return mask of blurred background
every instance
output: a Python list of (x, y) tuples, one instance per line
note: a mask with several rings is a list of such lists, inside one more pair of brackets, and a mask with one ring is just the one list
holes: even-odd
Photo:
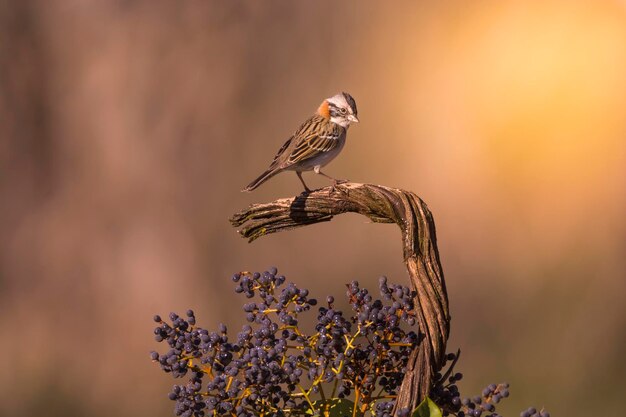
[[(554, 416), (622, 415), (626, 311), (626, 3), (622, 1), (489, 1), (399, 2), (383, 8), (379, 2), (193, 1), (49, 1), (0, 2), (0, 416), (171, 416), (173, 404), (166, 397), (173, 381), (149, 361), (149, 351), (163, 348), (153, 341), (153, 315), (194, 308), (201, 324), (212, 329), (221, 321), (239, 328), (241, 299), (232, 290), (231, 273), (241, 270), (262, 270), (272, 265), (320, 297), (330, 293), (340, 298), (353, 278), (375, 290), (379, 275), (407, 284), (398, 231), (393, 225), (374, 225), (358, 215), (343, 215), (331, 222), (246, 243), (227, 222), (230, 215), (250, 204), (301, 193), (301, 184), (292, 173), (279, 175), (250, 195), (239, 191), (265, 169), (278, 148), (323, 99), (345, 89), (356, 98), (362, 123), (351, 128), (343, 153), (325, 170), (333, 176), (415, 190), (435, 214), (440, 252), (450, 296), (452, 328), (449, 350), (461, 349), (462, 393), (473, 396), (491, 382), (511, 382), (512, 396), (499, 407), (500, 414), (510, 417), (531, 405), (548, 408)], [(328, 185), (324, 178), (304, 174), (311, 187)]]

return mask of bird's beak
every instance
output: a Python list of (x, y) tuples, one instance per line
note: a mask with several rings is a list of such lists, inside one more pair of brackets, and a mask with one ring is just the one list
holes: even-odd
[(350, 120), (350, 121), (355, 123), (359, 123), (359, 119), (354, 115), (350, 115), (348, 116), (348, 120)]

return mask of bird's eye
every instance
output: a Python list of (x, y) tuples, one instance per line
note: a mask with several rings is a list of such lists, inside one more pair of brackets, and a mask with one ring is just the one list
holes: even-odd
[(340, 114), (345, 115), (347, 113), (347, 109), (345, 108), (340, 108)]

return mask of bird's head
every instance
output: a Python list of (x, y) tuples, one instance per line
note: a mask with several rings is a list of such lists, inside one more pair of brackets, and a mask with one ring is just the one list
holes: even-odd
[(330, 119), (334, 123), (346, 128), (352, 123), (358, 123), (356, 102), (348, 93), (342, 92), (323, 101), (318, 109), (317, 113), (322, 116)]

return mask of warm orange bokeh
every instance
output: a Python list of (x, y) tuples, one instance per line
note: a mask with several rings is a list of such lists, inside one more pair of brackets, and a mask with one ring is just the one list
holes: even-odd
[[(512, 417), (528, 405), (546, 406), (554, 416), (622, 415), (621, 392), (625, 348), (626, 197), (626, 2), (500, 1), (397, 2), (393, 8), (371, 1), (298, 3), (258, 2), (71, 2), (49, 2), (13, 2), (0, 7), (0, 243), (0, 416), (172, 416), (166, 394), (172, 382), (149, 361), (148, 352), (158, 346), (152, 340), (152, 314), (194, 308), (201, 323), (211, 328), (221, 321), (238, 326), (239, 298), (231, 291), (230, 274), (239, 269), (261, 269), (273, 264), (318, 295), (343, 293), (343, 283), (355, 279), (374, 288), (381, 273), (396, 281), (405, 280), (397, 231), (391, 226), (371, 225), (358, 216), (343, 216), (330, 223), (269, 237), (249, 245), (228, 226), (228, 215), (250, 203), (301, 192), (296, 175), (282, 173), (250, 195), (238, 191), (264, 169), (279, 146), (323, 98), (345, 89), (357, 99), (361, 123), (351, 129), (343, 154), (326, 169), (330, 175), (415, 190), (434, 211), (453, 317), (450, 350), (461, 348), (462, 392), (472, 395), (491, 382), (510, 381), (513, 393), (499, 412)], [(305, 173), (312, 186), (327, 182)]]

